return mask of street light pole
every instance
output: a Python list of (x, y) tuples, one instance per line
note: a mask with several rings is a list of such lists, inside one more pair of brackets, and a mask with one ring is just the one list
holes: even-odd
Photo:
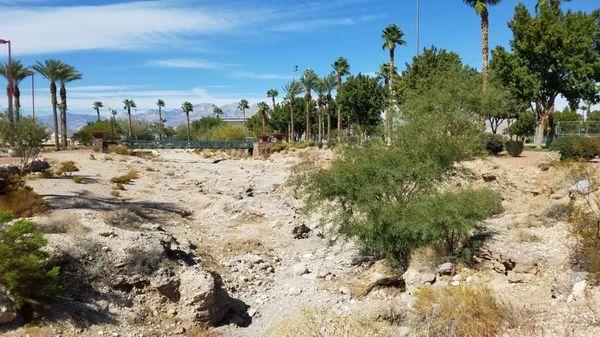
[(416, 0), (416, 54), (418, 57), (419, 53), (419, 37), (420, 39), (419, 32), (420, 29), (419, 24), (419, 17), (420, 13), (419, 4), (419, 0)]
[(35, 74), (32, 70), (31, 75), (32, 82), (31, 80), (32, 100), (32, 116), (34, 123), (35, 121), (35, 91), (34, 78)]
[(8, 76), (8, 109), (9, 125), (13, 125), (14, 122), (13, 117), (13, 94), (14, 92), (12, 74), (12, 63), (11, 48), (11, 44), (10, 40), (0, 39), (0, 44), (8, 44), (8, 70), (7, 68)]

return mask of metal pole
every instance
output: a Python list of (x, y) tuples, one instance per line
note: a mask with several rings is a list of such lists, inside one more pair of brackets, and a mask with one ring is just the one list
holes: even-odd
[(419, 0), (416, 0), (416, 54), (418, 57), (419, 53), (419, 37), (420, 39), (419, 32), (420, 29), (419, 24), (419, 16), (420, 12), (419, 7)]
[(32, 117), (35, 123), (35, 92), (34, 77), (35, 73), (33, 72), (31, 72), (31, 76), (32, 80), (31, 84), (32, 90)]

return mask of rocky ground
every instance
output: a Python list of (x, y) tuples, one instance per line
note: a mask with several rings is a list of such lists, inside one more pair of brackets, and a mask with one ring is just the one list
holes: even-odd
[[(19, 320), (0, 328), (0, 334), (11, 336), (294, 336), (289, 324), (307, 321), (305, 335), (310, 335), (310, 325), (317, 325), (325, 336), (351, 335), (326, 332), (341, 317), (360, 317), (351, 330), (362, 336), (371, 323), (376, 335), (403, 336), (417, 329), (406, 316), (414, 291), (428, 285), (486, 284), (521, 317), (520, 323), (506, 328), (505, 336), (600, 336), (600, 317), (593, 310), (600, 304), (598, 291), (585, 282), (586, 275), (572, 266), (572, 252), (576, 241), (565, 220), (566, 208), (575, 196), (568, 191), (573, 182), (565, 167), (549, 165), (543, 153), (525, 152), (521, 158), (499, 157), (465, 163), (471, 172), (451, 179), (448, 186), (485, 185), (502, 192), (505, 212), (484, 223), (488, 236), (474, 266), (455, 266), (424, 251), (417, 253), (404, 277), (392, 273), (382, 262), (362, 261), (354, 243), (336, 237), (321, 226), (317, 218), (301, 213), (302, 204), (285, 184), (292, 167), (306, 158), (317, 158), (325, 163), (333, 156), (329, 150), (305, 149), (287, 154), (274, 154), (268, 159), (239, 158), (223, 154), (206, 156), (184, 151), (161, 151), (154, 159), (79, 151), (44, 154), (50, 162), (75, 161), (81, 170), (73, 174), (83, 177), (82, 185), (67, 177), (29, 179), (28, 184), (51, 204), (51, 211), (35, 219), (46, 230), (49, 246), (55, 258), (63, 264), (75, 296), (47, 308), (49, 317), (24, 324)], [(110, 178), (136, 169), (140, 176), (116, 195)], [(206, 330), (196, 324), (202, 321), (218, 327)]]

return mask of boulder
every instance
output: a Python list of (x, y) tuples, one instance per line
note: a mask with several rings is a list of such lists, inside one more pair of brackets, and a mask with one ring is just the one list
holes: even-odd
[(420, 280), (422, 283), (426, 283), (431, 284), (435, 283), (436, 279), (436, 275), (433, 273), (425, 273), (421, 274)]
[(0, 325), (9, 323), (13, 321), (17, 316), (16, 312), (13, 308), (13, 305), (11, 300), (8, 296), (4, 289), (0, 289)]
[(497, 179), (496, 175), (493, 173), (490, 172), (482, 174), (482, 177), (485, 182), (489, 182), (496, 181)]
[(591, 191), (591, 185), (589, 180), (586, 179), (578, 181), (569, 188), (569, 193), (572, 194), (580, 194), (584, 195), (590, 193)]
[(308, 273), (309, 272), (307, 266), (301, 263), (297, 263), (292, 266), (292, 273), (295, 275), (303, 275)]
[(293, 237), (295, 239), (303, 239), (308, 237), (310, 232), (311, 232), (311, 229), (304, 224), (300, 224), (300, 225), (295, 226), (292, 231)]
[(455, 266), (453, 263), (447, 262), (448, 263), (444, 263), (438, 266), (437, 271), (438, 274), (441, 275), (454, 275), (455, 271)]
[(231, 307), (232, 300), (223, 288), (223, 284), (220, 276), (215, 273), (211, 273), (199, 267), (195, 266), (186, 269), (179, 276), (180, 282), (179, 291), (180, 295), (179, 304), (180, 308), (179, 312), (181, 317), (190, 321), (202, 323), (210, 325), (216, 325), (221, 322)]

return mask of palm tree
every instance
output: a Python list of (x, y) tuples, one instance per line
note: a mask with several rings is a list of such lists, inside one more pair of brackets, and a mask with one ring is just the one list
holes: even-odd
[(128, 136), (131, 141), (132, 138), (132, 124), (131, 113), (131, 109), (137, 107), (135, 102), (131, 99), (126, 99), (123, 101), (124, 107), (123, 109), (127, 111), (128, 115)]
[(269, 107), (267, 103), (263, 102), (259, 102), (258, 105), (258, 112), (261, 119), (261, 137), (264, 137), (265, 131), (265, 123), (267, 118), (267, 114), (269, 110)]
[(326, 83), (327, 79), (327, 75), (322, 78), (317, 80), (316, 87), (315, 89), (317, 93), (318, 120), (318, 141), (322, 143), (324, 130), (323, 123), (323, 112), (324, 98), (328, 91)]
[(323, 84), (327, 92), (327, 130), (327, 139), (330, 140), (331, 124), (331, 117), (333, 112), (332, 109), (332, 105), (333, 101), (331, 91), (336, 88), (337, 82), (336, 75), (333, 71), (323, 79)]
[(44, 63), (37, 62), (32, 68), (37, 72), (47, 79), (50, 83), (51, 102), (53, 113), (54, 130), (55, 142), (55, 146), (56, 150), (60, 150), (59, 135), (58, 125), (57, 102), (57, 98), (56, 93), (57, 91), (56, 82), (59, 78), (61, 66), (62, 62), (54, 59), (49, 59), (44, 61)]
[(490, 6), (498, 4), (501, 0), (463, 0), (466, 4), (472, 7), (481, 18), (481, 33), (482, 55), (483, 64), (482, 68), (483, 80), (483, 84), (484, 88), (487, 88), (488, 82), (488, 70), (489, 64), (488, 59), (489, 55), (488, 36), (489, 29), (488, 8)]
[(291, 141), (295, 141), (294, 122), (294, 112), (295, 102), (296, 96), (300, 95), (303, 91), (301, 84), (296, 81), (291, 81), (282, 88), (286, 94), (286, 98), (290, 101), (290, 128), (289, 137)]
[(246, 117), (245, 113), (246, 109), (249, 109), (249, 104), (247, 100), (246, 99), (242, 99), (239, 103), (238, 106), (238, 110), (242, 111), (243, 115), (243, 124), (246, 125)]
[[(383, 80), (385, 86), (387, 87), (389, 83), (390, 76), (389, 63), (384, 63), (380, 65), (380, 71), (376, 73), (377, 76), (382, 80)], [(395, 77), (399, 75), (395, 66), (393, 72), (394, 76)]]
[(115, 140), (115, 137), (114, 132), (116, 119), (117, 111), (113, 109), (111, 109), (111, 134), (112, 140)]
[[(348, 61), (344, 57), (339, 57), (332, 65), (332, 66), (337, 74), (337, 82), (338, 86), (337, 91), (337, 95), (339, 96), (341, 92), (342, 88), (342, 77), (350, 74), (350, 67)], [(342, 128), (342, 116), (341, 105), (338, 104), (338, 114), (337, 129), (339, 132)]]
[(319, 79), (318, 75), (311, 69), (306, 69), (300, 81), (301, 85), (302, 85), (305, 92), (306, 119), (306, 128), (305, 141), (310, 141), (311, 137), (311, 122), (310, 124), (312, 98), (311, 93), (312, 90), (316, 89)]
[(156, 104), (158, 107), (159, 120), (159, 124), (161, 132), (159, 134), (159, 139), (162, 140), (162, 135), (164, 131), (164, 120), (162, 116), (162, 107), (163, 109), (166, 105), (165, 103), (162, 99), (158, 99), (156, 103)]
[(95, 101), (93, 104), (93, 109), (95, 109), (97, 113), (97, 121), (100, 121), (100, 108), (104, 107), (103, 106), (103, 103), (100, 101)]
[(61, 85), (59, 90), (61, 101), (60, 105), (61, 115), (60, 119), (61, 121), (61, 131), (62, 141), (63, 147), (67, 148), (67, 100), (66, 83), (73, 81), (78, 80), (82, 78), (82, 74), (73, 67), (67, 64), (61, 63), (61, 67), (58, 80), (59, 80)]
[(273, 109), (274, 110), (276, 105), (275, 100), (275, 99), (279, 94), (279, 92), (275, 89), (271, 89), (267, 91), (267, 96), (271, 98), (272, 99)]
[[(8, 64), (0, 64), (0, 75), (8, 80), (10, 77), (12, 80), (13, 88), (14, 108), (14, 116), (11, 115), (10, 121), (8, 122), (12, 124), (15, 120), (17, 123), (20, 119), (20, 110), (21, 106), (20, 101), (20, 92), (19, 85), (21, 81), (27, 77), (32, 75), (32, 71), (26, 67), (24, 67), (20, 61), (16, 60), (11, 62), (11, 66), (12, 70), (10, 74)], [(10, 89), (7, 85), (7, 96), (9, 93)]]
[(221, 108), (217, 107), (216, 106), (213, 110), (214, 113), (217, 119), (220, 119), (220, 117), (223, 113), (223, 110)]
[[(390, 98), (391, 98), (390, 102), (394, 102), (394, 74), (395, 66), (394, 62), (395, 52), (396, 45), (406, 45), (406, 41), (403, 40), (404, 33), (400, 29), (396, 24), (390, 24), (384, 29), (381, 37), (385, 41), (381, 48), (389, 50), (389, 63), (388, 67), (389, 73), (389, 79), (388, 81)], [(391, 106), (386, 110), (385, 123), (385, 128), (389, 138), (390, 137), (391, 127)]]
[(191, 102), (185, 101), (182, 105), (181, 110), (186, 114), (187, 122), (187, 137), (188, 143), (191, 139), (191, 135), (190, 120), (190, 112), (194, 111), (193, 110), (193, 106)]
[(536, 7), (536, 8), (538, 11), (541, 7), (550, 5), (551, 6), (555, 7), (559, 7), (561, 2), (563, 1), (567, 2), (571, 0), (537, 0)]

